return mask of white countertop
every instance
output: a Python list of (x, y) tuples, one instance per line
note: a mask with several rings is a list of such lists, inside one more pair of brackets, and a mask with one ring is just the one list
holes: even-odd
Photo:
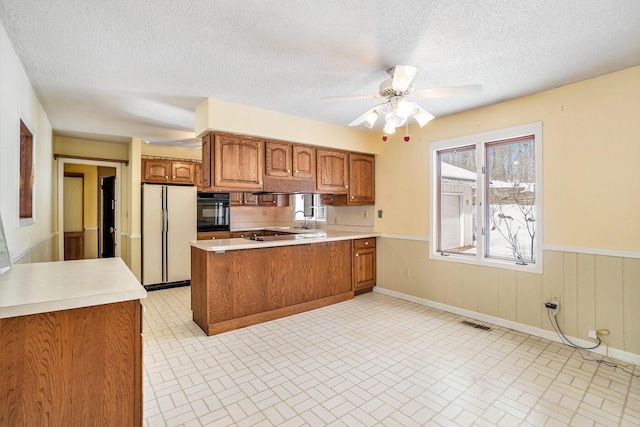
[(5, 318), (120, 302), (138, 299), (146, 297), (146, 291), (120, 257), (99, 259), (21, 264), (13, 265), (9, 271), (0, 276), (0, 318)]
[(311, 229), (302, 231), (298, 230), (293, 230), (285, 227), (281, 228), (277, 227), (268, 227), (264, 230), (279, 231), (306, 235), (310, 237), (292, 240), (255, 241), (242, 238), (238, 238), (207, 240), (192, 241), (191, 246), (205, 251), (216, 252), (222, 252), (232, 250), (252, 249), (269, 247), (299, 245), (316, 243), (365, 238), (376, 237), (380, 236), (380, 233), (370, 232), (359, 232), (316, 229)]

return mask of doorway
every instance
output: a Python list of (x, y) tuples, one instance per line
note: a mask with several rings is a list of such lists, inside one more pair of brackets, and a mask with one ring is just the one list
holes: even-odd
[(100, 230), (99, 235), (99, 253), (101, 258), (109, 258), (115, 256), (116, 242), (115, 236), (116, 226), (115, 222), (116, 200), (115, 194), (116, 184), (115, 169), (112, 176), (101, 176), (101, 169), (114, 169), (112, 168), (99, 168), (100, 193), (99, 202), (99, 226)]
[[(58, 260), (65, 260), (65, 241), (64, 236), (66, 216), (64, 202), (67, 191), (64, 184), (65, 167), (75, 172), (81, 170), (90, 174), (85, 176), (84, 226), (83, 243), (84, 258), (99, 258), (103, 256), (108, 257), (121, 257), (120, 242), (122, 235), (119, 229), (121, 214), (120, 204), (122, 167), (121, 163), (106, 161), (58, 157), (58, 177), (57, 181), (58, 197)], [(105, 196), (109, 198), (109, 202), (104, 202), (100, 184), (103, 181), (98, 179), (99, 174), (102, 177), (112, 177), (111, 195)], [(108, 226), (103, 225), (103, 206), (110, 211), (107, 216)], [(102, 229), (110, 232), (109, 241), (103, 236)]]

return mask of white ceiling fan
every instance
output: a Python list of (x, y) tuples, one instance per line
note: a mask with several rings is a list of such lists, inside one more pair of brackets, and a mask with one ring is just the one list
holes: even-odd
[(421, 128), (435, 117), (412, 101), (418, 98), (430, 98), (475, 95), (482, 91), (482, 85), (471, 85), (415, 90), (411, 84), (417, 73), (418, 67), (407, 65), (398, 65), (386, 71), (391, 77), (380, 84), (378, 94), (337, 96), (327, 97), (322, 99), (369, 99), (386, 98), (385, 101), (375, 106), (348, 124), (348, 126), (357, 126), (363, 123), (370, 130), (381, 115), (385, 119), (385, 125), (383, 130), (384, 134), (394, 134), (396, 128), (405, 124), (409, 117), (413, 117)]

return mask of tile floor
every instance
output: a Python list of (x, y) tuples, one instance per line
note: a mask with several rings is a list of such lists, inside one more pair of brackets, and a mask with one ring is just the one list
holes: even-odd
[(351, 301), (211, 337), (207, 337), (191, 320), (189, 287), (150, 292), (144, 302), (144, 425), (149, 426), (396, 426), (448, 425), (457, 426), (640, 426), (640, 380), (623, 371), (584, 360), (575, 351), (557, 343), (498, 327), (488, 332), (462, 325), (461, 317), (375, 293), (361, 295)]

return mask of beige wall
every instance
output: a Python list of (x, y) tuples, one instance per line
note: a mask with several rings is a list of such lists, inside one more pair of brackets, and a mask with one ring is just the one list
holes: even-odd
[(544, 231), (543, 244), (635, 251), (640, 250), (640, 222), (636, 219), (640, 208), (640, 199), (637, 195), (640, 172), (637, 162), (640, 157), (640, 101), (640, 66), (627, 70), (523, 98), (460, 114), (434, 120), (422, 129), (411, 128), (411, 142), (405, 144), (397, 135), (384, 145), (376, 160), (376, 206), (386, 212), (382, 220), (376, 220), (376, 230), (387, 233), (428, 236), (429, 188), (430, 184), (428, 163), (430, 142), (540, 121), (543, 125), (543, 183), (544, 187), (543, 214)]
[[(384, 211), (383, 219), (376, 219), (375, 230), (383, 233), (379, 246), (378, 287), (415, 297), (544, 330), (551, 330), (543, 303), (556, 296), (561, 299), (559, 321), (569, 335), (587, 339), (587, 329), (610, 328), (609, 343), (616, 349), (640, 355), (640, 311), (634, 305), (640, 298), (640, 185), (640, 119), (640, 66), (627, 70), (519, 99), (460, 114), (433, 120), (424, 129), (412, 128), (409, 144), (392, 137), (376, 157), (376, 208)], [(543, 121), (543, 225), (544, 273), (540, 275), (429, 259), (430, 184), (428, 159), (430, 142), (519, 125)], [(409, 278), (404, 275), (404, 268), (409, 268)]]
[(381, 141), (380, 136), (343, 126), (338, 126), (252, 107), (217, 100), (209, 98), (203, 101), (196, 109), (196, 135), (202, 137), (207, 131), (216, 130), (251, 135), (266, 137), (288, 141), (374, 154), (380, 150)]
[(153, 156), (173, 158), (195, 160), (202, 160), (202, 150), (199, 148), (195, 149), (191, 149), (179, 147), (156, 144), (143, 144), (141, 146), (141, 155), (148, 156)]
[[(54, 161), (52, 155), (52, 129), (45, 112), (39, 102), (7, 36), (4, 28), (0, 22), (0, 214), (2, 219), (10, 256), (13, 262), (40, 261), (51, 261), (56, 254), (55, 237), (55, 177), (53, 180)], [(19, 206), (20, 122), (21, 118), (33, 133), (33, 210), (33, 223), (21, 224), (19, 218)]]
[(104, 141), (89, 140), (55, 136), (54, 143), (54, 154), (82, 157), (89, 159), (120, 160), (128, 160), (128, 144), (103, 142)]

